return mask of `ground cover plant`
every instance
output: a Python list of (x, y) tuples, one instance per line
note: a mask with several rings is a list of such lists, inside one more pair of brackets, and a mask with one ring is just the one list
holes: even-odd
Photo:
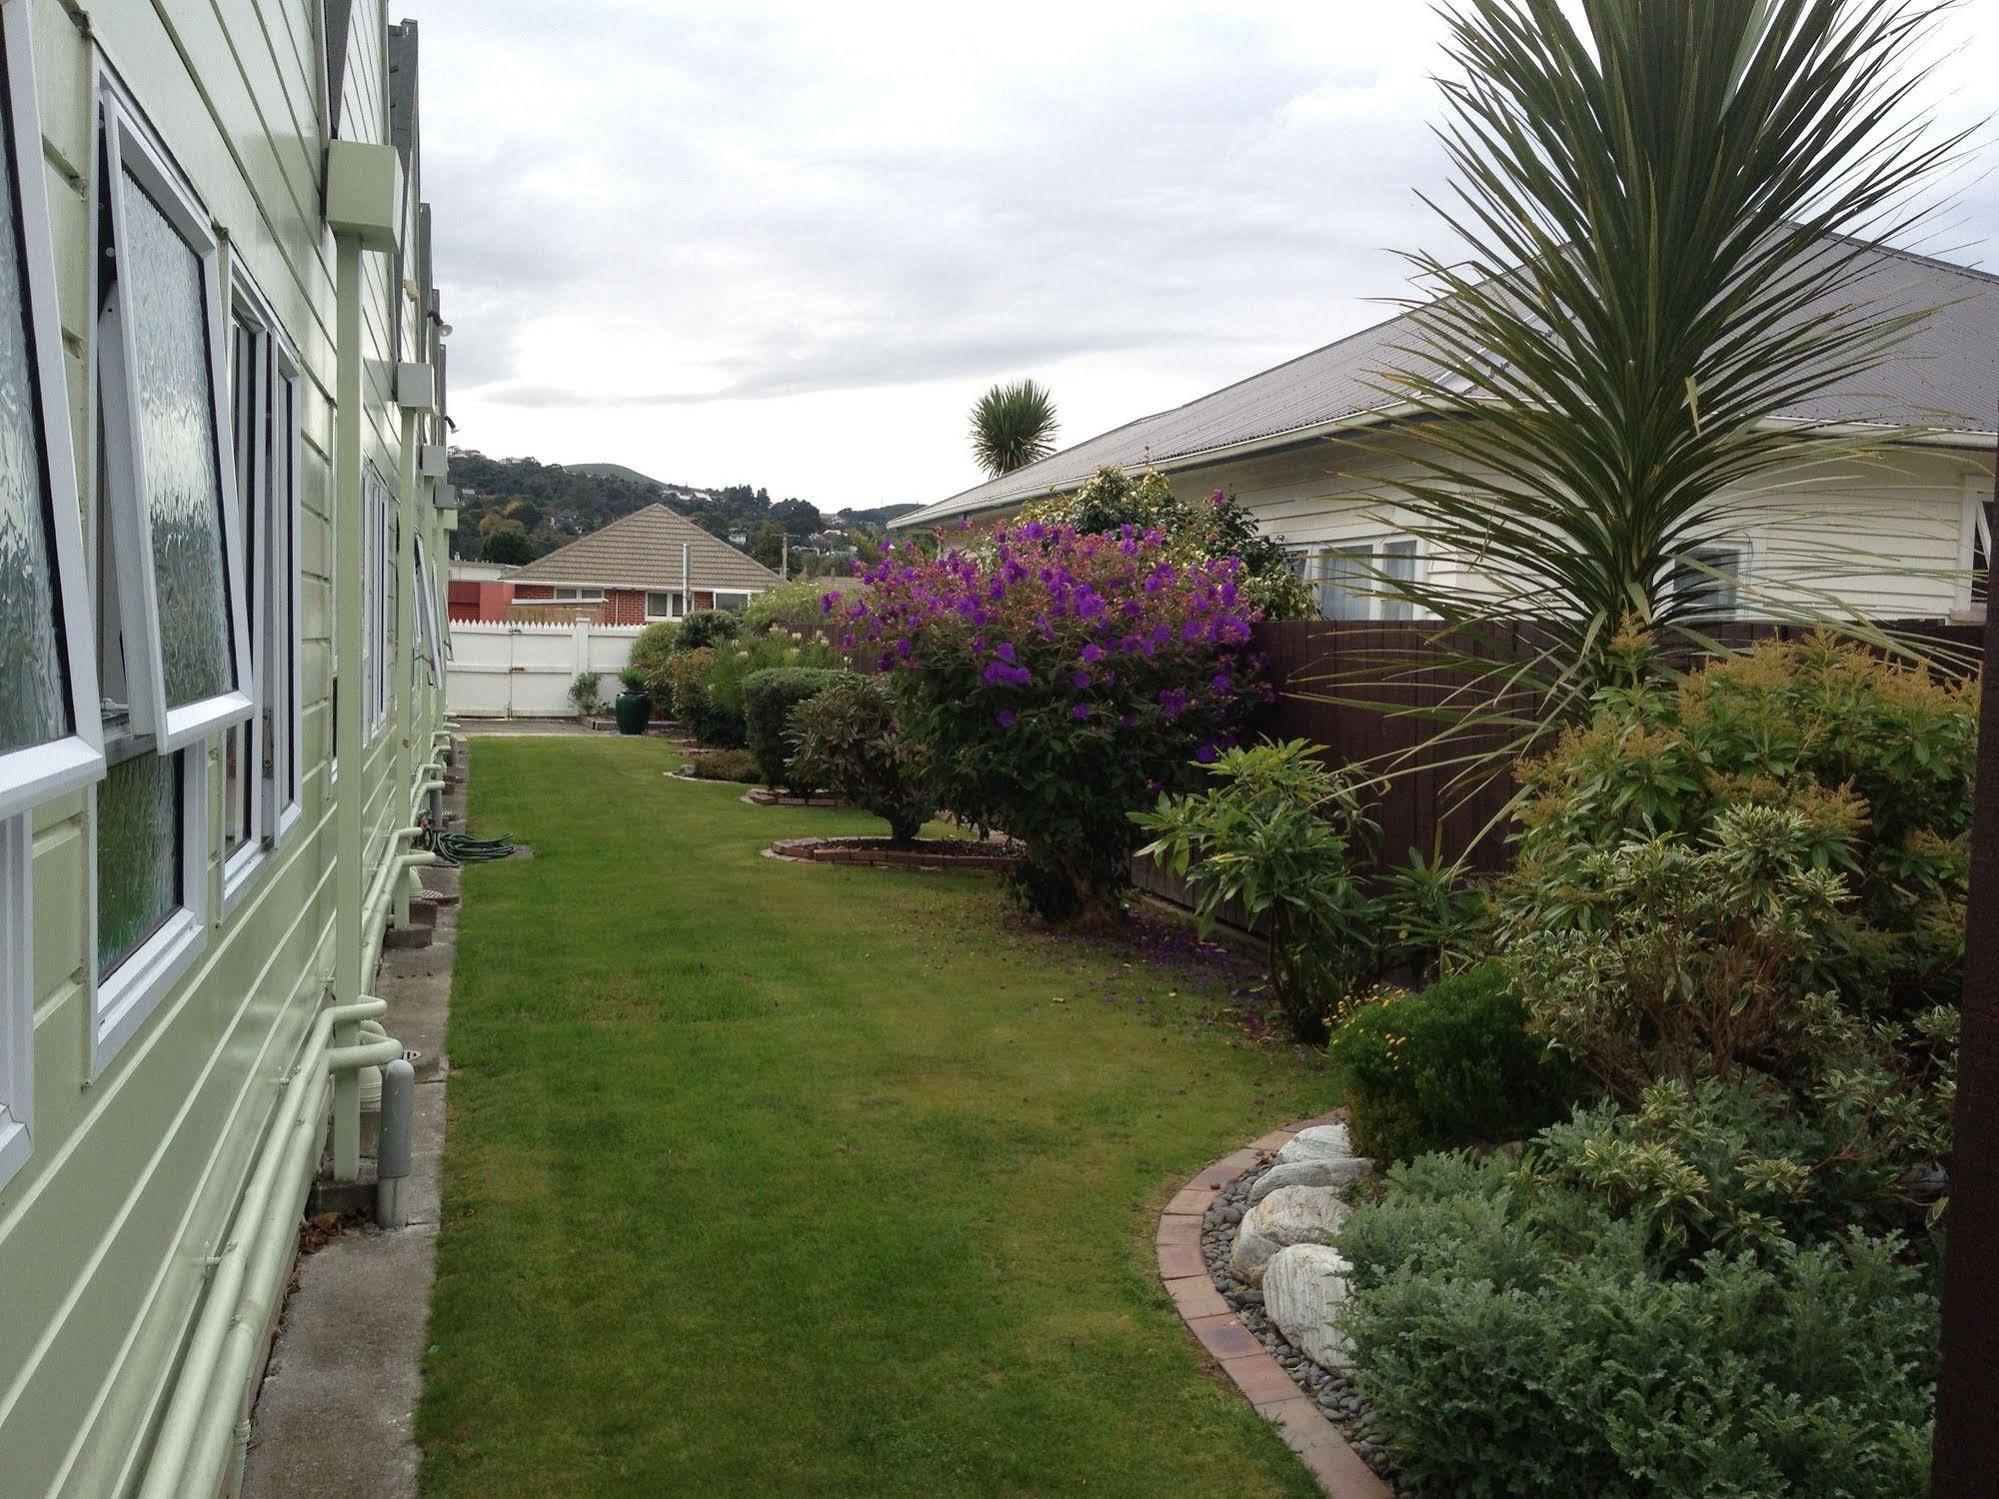
[(1241, 594), (1236, 560), (1175, 563), (1157, 530), (1088, 534), (1033, 522), (995, 532), (987, 545), (930, 558), (898, 548), (867, 574), (868, 590), (853, 601), (829, 592), (824, 605), (859, 664), (891, 676), (903, 729), (925, 756), (937, 801), (970, 825), (1004, 829), (1028, 850), (1016, 887), (1029, 908), (1046, 918), (1101, 925), (1117, 917), (1135, 831), (1127, 815), (1196, 777), (1195, 760), (1210, 760), (1233, 743), (1247, 710), (1264, 692), (1249, 641), (1259, 610)]
[(1309, 1498), (1313, 1481), (1250, 1406), (1204, 1371), (1155, 1275), (1153, 1228), (1168, 1186), (1263, 1130), (1335, 1102), (1320, 1064), (1287, 1046), (1253, 1044), (1234, 1023), (1249, 974), (1196, 946), (1189, 925), (1136, 925), (1113, 942), (1040, 930), (986, 877), (779, 863), (759, 856), (773, 837), (878, 831), (867, 813), (744, 807), (732, 789), (670, 779), (677, 752), (659, 740), (475, 740), (470, 769), (472, 831), (506, 830), (534, 845), (537, 857), (467, 870), (449, 1038), (452, 1072), (437, 1282), (417, 1432), (430, 1499), (512, 1493), (596, 1499), (661, 1495), (1215, 1494)]

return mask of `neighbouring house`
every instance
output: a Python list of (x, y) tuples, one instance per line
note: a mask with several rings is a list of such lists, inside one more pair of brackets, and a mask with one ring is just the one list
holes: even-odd
[(498, 618), (546, 617), (551, 623), (583, 618), (605, 625), (631, 625), (678, 618), (697, 610), (743, 608), (753, 595), (780, 585), (778, 574), (660, 503), (653, 503), (511, 572), (511, 607)]
[[(1996, 404), (1999, 400), (1999, 276), (1935, 259), (1878, 248), (1864, 280), (1839, 298), (1878, 296), (1897, 305), (1940, 308), (1882, 366), (1849, 388), (1831, 391), (1781, 418), (1894, 435), (1877, 456), (1814, 464), (1763, 480), (1741, 498), (1745, 523), (1696, 555), (1715, 575), (1718, 608), (1748, 618), (1787, 599), (1822, 604), (1830, 592), (1855, 616), (1931, 620), (1967, 614), (1989, 550)], [(1073, 490), (1101, 465), (1160, 469), (1183, 498), (1228, 489), (1290, 550), (1328, 618), (1391, 618), (1409, 606), (1375, 597), (1368, 579), (1465, 565), (1408, 533), (1384, 479), (1394, 473), (1412, 435), (1382, 391), (1380, 371), (1402, 359), (1416, 332), (1403, 315), (1175, 408), (1146, 416), (890, 522), (901, 534), (1004, 516), (1032, 499)]]
[(516, 566), (488, 562), (451, 559), (448, 564), (447, 605), (450, 619), (455, 622), (493, 621), (506, 618), (513, 601), (513, 587), (509, 580)]
[(415, 23), (392, 24), (384, 0), (271, 0), (223, 5), (0, 0), (5, 86), (0, 99), (0, 586), (0, 1446), (0, 1494), (85, 1498), (210, 1499), (241, 1477), (247, 1411), (296, 1248), (300, 1209), (330, 1121), (336, 1175), (358, 1171), (363, 1024), (375, 945), (410, 871), (408, 827), (436, 784), (444, 705), (441, 560), (455, 519), (443, 493), (445, 348), (422, 185)]

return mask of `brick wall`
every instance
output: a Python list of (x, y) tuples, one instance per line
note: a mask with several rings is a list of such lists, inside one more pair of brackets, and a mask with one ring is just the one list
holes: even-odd
[(645, 623), (645, 596), (643, 591), (628, 589), (612, 589), (606, 591), (605, 602), (598, 616), (598, 622), (607, 625), (641, 625)]

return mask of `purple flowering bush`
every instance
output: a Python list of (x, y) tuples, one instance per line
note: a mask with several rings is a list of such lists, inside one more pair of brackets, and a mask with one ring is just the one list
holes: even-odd
[(1127, 814), (1198, 777), (1195, 767), (1232, 745), (1249, 707), (1267, 693), (1249, 643), (1260, 609), (1242, 593), (1238, 560), (1175, 561), (1155, 529), (1081, 535), (1069, 527), (1031, 523), (998, 531), (978, 554), (951, 550), (931, 560), (897, 548), (864, 575), (869, 588), (851, 601), (830, 593), (823, 603), (857, 665), (887, 673), (897, 692), (902, 730), (922, 752), (938, 802), (964, 821), (1009, 833), (1027, 846), (1018, 890), (1029, 908), (1049, 919), (1100, 923), (1117, 916), (1135, 832)]

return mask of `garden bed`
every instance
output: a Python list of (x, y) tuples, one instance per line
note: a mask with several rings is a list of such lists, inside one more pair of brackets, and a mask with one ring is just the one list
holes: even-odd
[(920, 839), (902, 846), (882, 837), (841, 837), (779, 840), (766, 850), (767, 857), (792, 861), (902, 868), (1011, 870), (1022, 856), (1019, 844), (952, 839)]
[(739, 798), (747, 804), (768, 807), (840, 809), (851, 809), (853, 804), (829, 791), (816, 791), (806, 796), (766, 787), (754, 787)]

